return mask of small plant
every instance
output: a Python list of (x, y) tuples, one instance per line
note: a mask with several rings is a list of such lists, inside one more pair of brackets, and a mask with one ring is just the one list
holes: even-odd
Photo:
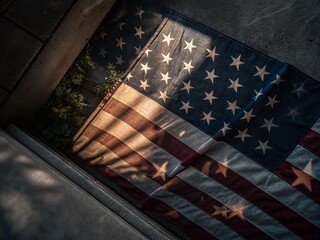
[(96, 91), (97, 95), (101, 96), (112, 91), (117, 82), (120, 78), (122, 76), (123, 72), (119, 71), (113, 64), (108, 64), (106, 67), (106, 75), (105, 80), (106, 82), (100, 85), (98, 85), (93, 89)]

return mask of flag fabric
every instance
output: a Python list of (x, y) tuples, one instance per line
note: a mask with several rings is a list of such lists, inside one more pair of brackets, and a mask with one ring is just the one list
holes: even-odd
[[(119, 51), (127, 65), (120, 66), (128, 69), (123, 82), (109, 99), (106, 104), (81, 134), (72, 147), (73, 153), (98, 173), (115, 184), (126, 193), (136, 206), (153, 214), (160, 222), (169, 221), (174, 229), (178, 228), (184, 233), (181, 237), (198, 239), (320, 239), (320, 83), (297, 70), (289, 64), (282, 63), (173, 11), (153, 5), (147, 1), (131, 1), (133, 11), (125, 13), (128, 19), (136, 19), (124, 23), (122, 31), (114, 32), (114, 38), (133, 43), (141, 41), (141, 48), (138, 54), (124, 54), (132, 51), (132, 46), (120, 45), (112, 39), (95, 39), (92, 44), (94, 55), (101, 64), (118, 60), (99, 54), (103, 41), (107, 50), (109, 45)], [(149, 22), (148, 16), (155, 19), (146, 39), (140, 37), (142, 21)], [(122, 32), (125, 26), (132, 29), (126, 34)]]

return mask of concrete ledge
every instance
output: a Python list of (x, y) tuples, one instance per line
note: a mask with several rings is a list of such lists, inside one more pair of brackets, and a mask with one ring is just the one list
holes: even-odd
[(157, 239), (161, 240), (176, 239), (172, 234), (124, 200), (111, 190), (100, 183), (82, 169), (72, 162), (63, 159), (57, 154), (40, 143), (18, 128), (13, 125), (10, 125), (7, 130), (9, 133), (38, 155), (44, 159), (51, 165), (62, 173), (97, 199), (110, 209), (116, 213), (145, 235), (151, 239)]
[(18, 122), (25, 125), (31, 122), (34, 111), (45, 103), (73, 62), (112, 6), (115, 0), (78, 0), (54, 33), (29, 70), (22, 79), (20, 83), (4, 104), (0, 110), (0, 126), (4, 126), (9, 122)]

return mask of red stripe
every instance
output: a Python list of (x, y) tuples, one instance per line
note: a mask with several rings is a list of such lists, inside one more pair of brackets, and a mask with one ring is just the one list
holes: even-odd
[[(241, 236), (247, 239), (272, 239), (259, 229), (247, 221), (243, 221), (240, 217), (236, 215), (230, 218), (226, 217), (221, 214), (214, 214), (216, 210), (214, 207), (223, 207), (225, 206), (205, 193), (201, 191), (177, 177), (175, 177), (169, 180), (163, 187), (167, 190), (181, 196), (197, 207), (208, 213), (223, 223), (231, 228)], [(228, 209), (228, 215), (233, 212), (231, 209)]]
[[(268, 214), (293, 232), (302, 237), (305, 238), (314, 236), (315, 233), (320, 233), (318, 228), (283, 204), (258, 188), (253, 184), (234, 172), (230, 169), (227, 169), (227, 179), (221, 174), (215, 174), (219, 167), (222, 169), (226, 167), (205, 156), (199, 158), (199, 154), (194, 151), (183, 143), (153, 123), (131, 108), (113, 98), (112, 103), (104, 110), (128, 124), (144, 135), (145, 137), (158, 144), (168, 152), (183, 161), (184, 157), (188, 158), (188, 154), (192, 156), (192, 160), (198, 160), (193, 163), (196, 168), (249, 201)], [(211, 165), (207, 170), (206, 168), (207, 164)], [(165, 141), (160, 141), (156, 139), (165, 139)]]
[(120, 119), (125, 122), (143, 135), (152, 142), (157, 145), (164, 149), (176, 158), (182, 161), (182, 165), (186, 166), (197, 159), (200, 155), (187, 146), (167, 132), (151, 121), (147, 119), (131, 108), (117, 100), (113, 98), (112, 103), (104, 108), (103, 110), (112, 115)]
[(106, 166), (104, 169), (100, 169), (100, 171), (105, 177), (112, 178), (112, 181), (115, 183), (133, 198), (137, 202), (139, 207), (146, 211), (153, 211), (169, 221), (181, 229), (193, 238), (201, 240), (206, 239), (210, 239), (215, 240), (216, 238), (209, 233), (204, 229), (199, 226), (190, 220), (180, 213), (175, 209), (169, 206), (161, 201), (157, 199), (152, 198), (148, 195), (135, 186), (130, 182), (124, 178), (120, 176), (115, 172)]
[(275, 219), (280, 223), (289, 229), (296, 234), (304, 239), (314, 239), (314, 236), (320, 235), (320, 229), (315, 226), (311, 223), (293, 211), (285, 205), (276, 199), (264, 192), (235, 172), (230, 169), (227, 169), (227, 178), (225, 178), (223, 174), (218, 171), (225, 168), (227, 168), (221, 164), (216, 162), (209, 158), (204, 156), (202, 159), (198, 159), (196, 163), (191, 164), (200, 171), (244, 198), (262, 210)]
[[(153, 177), (157, 171), (153, 165), (139, 154), (137, 153), (120, 140), (114, 136), (90, 124), (86, 130), (83, 135), (91, 139), (100, 143), (112, 151), (118, 156), (125, 161), (130, 165), (136, 168), (140, 172), (149, 177), (162, 186), (165, 182), (160, 176), (153, 178)], [(168, 179), (168, 176), (166, 174), (165, 179)]]
[(299, 143), (299, 144), (315, 154), (319, 156), (320, 156), (320, 135), (319, 133), (312, 130), (310, 130)]
[(318, 180), (297, 168), (293, 165), (286, 161), (285, 161), (277, 168), (276, 172), (279, 176), (280, 177), (286, 181), (291, 185), (304, 194), (315, 201), (315, 202), (320, 203), (320, 183)]

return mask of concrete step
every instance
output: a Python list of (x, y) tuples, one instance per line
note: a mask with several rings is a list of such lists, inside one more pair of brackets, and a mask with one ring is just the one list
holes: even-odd
[(6, 132), (0, 129), (0, 239), (148, 239), (177, 239), (172, 234), (123, 199), (111, 190), (97, 181), (85, 171), (72, 162), (64, 159), (51, 149), (47, 147), (14, 125), (10, 125)]

